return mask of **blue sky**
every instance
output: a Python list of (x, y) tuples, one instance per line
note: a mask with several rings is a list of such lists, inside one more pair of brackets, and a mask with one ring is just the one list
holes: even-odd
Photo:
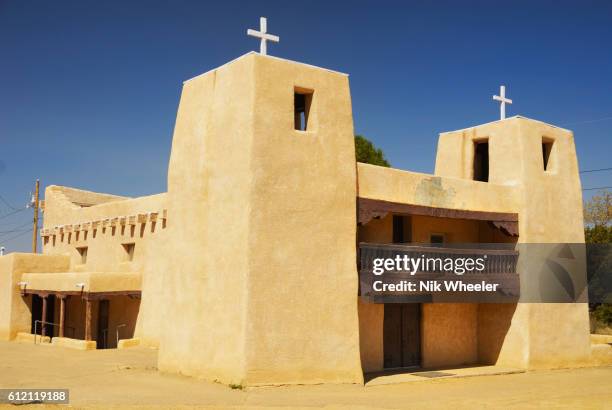
[[(612, 168), (612, 1), (494, 1), (315, 2), (153, 1), (34, 1), (0, 0), (0, 195), (14, 207), (23, 206), (37, 176), (43, 185), (56, 184), (132, 196), (165, 192), (167, 165), (173, 128), (182, 82), (258, 47), (258, 41), (245, 35), (246, 28), (258, 28), (259, 16), (268, 16), (268, 31), (281, 37), (281, 43), (268, 46), (273, 55), (350, 73), (355, 131), (370, 138), (385, 151), (394, 167), (432, 173), (438, 133), (498, 119), (499, 107), (490, 99), (503, 83), (514, 102), (507, 115), (520, 114), (574, 130), (581, 169)], [(0, 200), (0, 244), (11, 250), (29, 250), (29, 235), (20, 231), (33, 214), (28, 210), (5, 216), (12, 210)], [(583, 187), (612, 186), (612, 172), (583, 174)]]

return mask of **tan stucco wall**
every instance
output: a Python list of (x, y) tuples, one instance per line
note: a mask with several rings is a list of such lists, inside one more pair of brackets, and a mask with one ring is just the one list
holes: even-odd
[(383, 370), (384, 360), (383, 328), (384, 320), (384, 304), (365, 303), (360, 298), (358, 306), (359, 312), (360, 352), (361, 365), (364, 372), (371, 372)]
[[(478, 305), (477, 326), (478, 344), (478, 360), (480, 364), (524, 363), (526, 359), (524, 356), (525, 352), (522, 346), (527, 344), (528, 340), (525, 338), (526, 332), (521, 332), (521, 326), (511, 326), (512, 320), (520, 322), (523, 319), (518, 315), (514, 315), (517, 305), (512, 303), (502, 303), (500, 304), (488, 303)], [(521, 339), (521, 343), (504, 343), (510, 331), (511, 333), (518, 332), (521, 334), (516, 337)]]
[[(348, 77), (339, 73), (271, 58), (255, 55), (254, 139), (252, 161), (251, 219), (249, 237), (249, 271), (247, 339), (247, 383), (278, 383), (359, 382), (363, 381), (359, 357), (359, 339), (357, 305), (356, 243), (356, 184), (353, 121)], [(293, 130), (293, 109), (294, 87), (314, 90), (307, 132)]]
[(243, 58), (184, 83), (175, 127), (168, 176), (168, 199), (170, 218), (165, 245), (158, 243), (158, 251), (173, 255), (172, 260), (164, 259), (147, 267), (151, 274), (162, 279), (163, 287), (158, 304), (162, 310), (159, 317), (169, 317), (171, 321), (160, 320), (159, 370), (202, 377), (227, 383), (243, 383), (245, 372), (246, 283), (248, 268), (248, 234), (250, 206), (249, 195), (251, 181), (250, 160), (252, 139), (253, 79), (253, 58)]
[(422, 305), (421, 341), (422, 364), (424, 368), (447, 366), (457, 366), (474, 364), (478, 362), (477, 331), (477, 304), (449, 303), (439, 304), (427, 303)]
[(67, 257), (14, 253), (0, 257), (0, 339), (5, 340), (10, 340), (16, 337), (17, 333), (22, 332), (30, 333), (31, 323), (31, 315), (29, 305), (29, 298), (23, 298), (18, 283), (22, 281), (22, 277), (25, 272), (56, 271), (61, 271), (68, 268), (68, 261)]
[(359, 242), (382, 243), (392, 243), (393, 239), (393, 218), (391, 214), (389, 214), (384, 217), (379, 219), (372, 219), (366, 224), (358, 227), (358, 238)]
[(413, 172), (361, 163), (357, 163), (358, 177), (358, 195), (363, 198), (376, 199), (401, 203), (466, 210), (501, 212), (517, 212), (519, 201), (519, 192), (516, 187), (492, 183), (486, 183), (464, 179), (460, 176), (450, 175), (432, 175)]
[(459, 219), (430, 217), (426, 216), (412, 216), (412, 236), (413, 242), (426, 243), (430, 243), (430, 237), (432, 233), (443, 234), (446, 242), (451, 243), (474, 243), (479, 241), (479, 221), (475, 221)]
[(48, 290), (62, 292), (73, 292), (77, 291), (90, 292), (99, 292), (136, 291), (141, 290), (141, 274), (137, 272), (63, 272), (59, 273), (26, 273), (22, 276), (22, 280), (26, 282), (29, 290)]

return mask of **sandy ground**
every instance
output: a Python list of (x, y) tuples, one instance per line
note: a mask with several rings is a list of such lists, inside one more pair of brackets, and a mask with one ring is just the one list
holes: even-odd
[[(426, 379), (416, 382), (364, 386), (356, 385), (324, 385), (258, 388), (246, 390), (233, 390), (226, 386), (175, 375), (161, 374), (155, 369), (157, 351), (143, 348), (122, 350), (78, 351), (51, 346), (0, 342), (0, 388), (70, 388), (70, 403), (75, 408), (91, 407), (108, 408), (139, 407), (184, 408), (190, 407), (225, 408), (276, 408), (281, 407), (302, 408), (317, 407), (355, 409), (376, 408), (471, 408), (573, 408), (612, 409), (612, 367), (588, 368), (447, 379)], [(37, 409), (57, 406), (32, 405)]]

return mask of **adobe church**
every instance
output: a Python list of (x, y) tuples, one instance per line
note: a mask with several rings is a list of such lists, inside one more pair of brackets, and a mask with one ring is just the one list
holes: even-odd
[[(398, 368), (437, 368), (489, 364), (526, 369), (582, 365), (592, 362), (587, 303), (460, 303), (412, 302), (383, 303), (360, 294), (360, 255), (366, 250), (401, 249), (408, 252), (419, 244), (488, 243), (583, 243), (582, 196), (572, 131), (518, 116), (439, 135), (434, 175), (356, 163), (349, 76), (335, 71), (252, 52), (184, 83), (177, 116), (168, 171), (168, 192), (145, 197), (129, 198), (53, 185), (45, 190), (42, 254), (13, 253), (0, 258), (0, 339), (53, 344), (81, 349), (122, 348), (137, 344), (159, 348), (159, 370), (247, 386), (300, 383), (363, 383), (365, 373)], [(518, 258), (510, 273), (522, 277), (520, 253), (510, 249), (504, 257)]]

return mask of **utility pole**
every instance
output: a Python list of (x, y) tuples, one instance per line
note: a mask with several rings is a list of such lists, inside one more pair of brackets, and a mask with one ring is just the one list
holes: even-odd
[(37, 254), (37, 243), (38, 231), (39, 209), (39, 187), (40, 183), (38, 178), (35, 185), (35, 192), (33, 198), (34, 217), (33, 222), (32, 245), (32, 252)]

